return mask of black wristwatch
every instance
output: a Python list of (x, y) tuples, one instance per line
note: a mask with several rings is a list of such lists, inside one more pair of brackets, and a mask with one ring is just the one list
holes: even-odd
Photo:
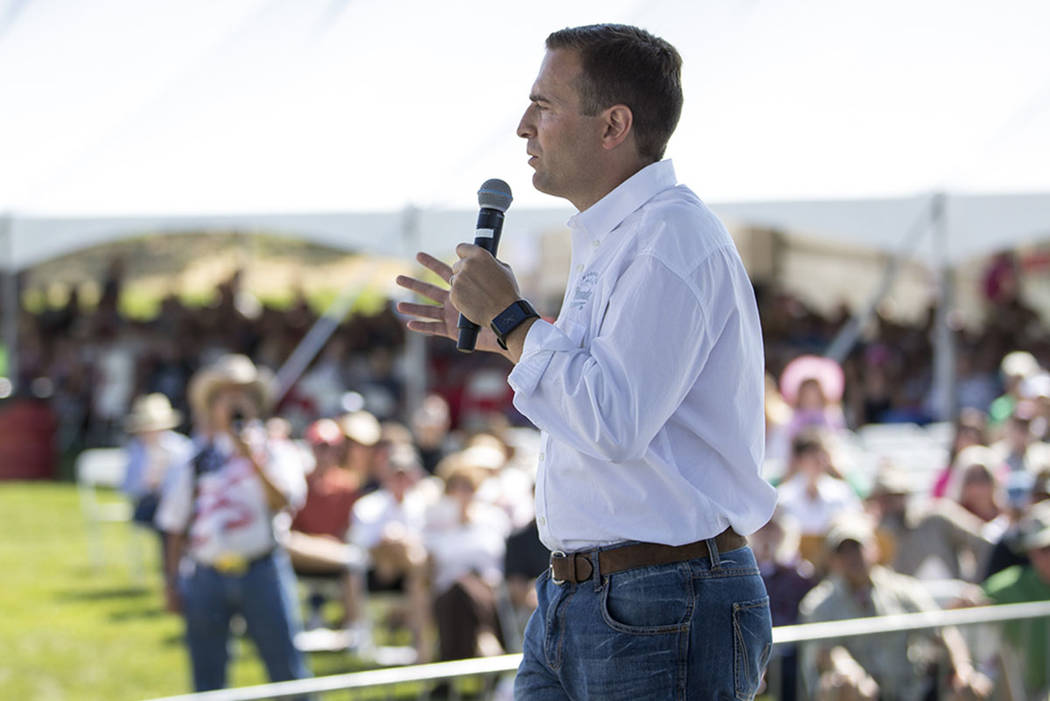
[(507, 350), (506, 339), (511, 332), (527, 320), (540, 317), (530, 303), (522, 298), (514, 302), (492, 319), (490, 327), (495, 334), (499, 345), (502, 349)]

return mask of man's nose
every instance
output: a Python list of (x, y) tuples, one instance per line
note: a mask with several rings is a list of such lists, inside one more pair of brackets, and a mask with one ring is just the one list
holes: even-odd
[(522, 116), (516, 131), (517, 135), (522, 138), (529, 138), (534, 132), (532, 127), (530, 113), (531, 115), (531, 107), (526, 110)]

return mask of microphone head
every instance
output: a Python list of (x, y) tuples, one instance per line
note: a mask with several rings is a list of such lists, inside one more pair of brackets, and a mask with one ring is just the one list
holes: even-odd
[(508, 209), (512, 201), (512, 196), (510, 186), (504, 181), (500, 179), (489, 179), (484, 182), (478, 192), (478, 202), (481, 207), (493, 209), (504, 212)]

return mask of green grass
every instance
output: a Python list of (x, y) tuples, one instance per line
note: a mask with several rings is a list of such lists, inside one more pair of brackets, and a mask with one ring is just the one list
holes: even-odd
[[(75, 486), (68, 483), (0, 483), (0, 699), (41, 700), (79, 699), (117, 701), (187, 693), (192, 690), (180, 619), (164, 611), (157, 544), (150, 533), (136, 533), (125, 523), (102, 524), (105, 567), (94, 568)], [(248, 640), (237, 642), (229, 676), (232, 687), (267, 682), (266, 673)], [(313, 654), (308, 662), (315, 675), (360, 671), (363, 663), (345, 653)], [(137, 581), (128, 565), (129, 548), (136, 536), (145, 558), (142, 581)], [(395, 690), (398, 698), (416, 698), (419, 687), (406, 685)], [(378, 689), (361, 698), (387, 698), (385, 689)], [(345, 693), (324, 698), (348, 698)]]
[[(103, 524), (102, 529), (106, 567), (93, 568), (75, 487), (67, 484), (42, 483), (0, 484), (0, 509), (5, 529), (0, 541), (0, 570), (4, 577), (0, 597), (0, 696), (15, 699), (137, 699), (189, 691), (189, 669), (181, 638), (181, 621), (163, 610), (156, 542), (144, 534), (133, 534), (127, 524)], [(232, 681), (237, 685), (265, 682), (265, 673), (253, 655), (241, 654), (231, 668)], [(129, 538), (138, 535), (145, 558), (143, 580), (136, 583), (127, 567)]]

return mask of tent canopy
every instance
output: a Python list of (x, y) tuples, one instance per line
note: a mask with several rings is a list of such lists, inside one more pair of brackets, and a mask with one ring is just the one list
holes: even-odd
[[(1045, 40), (1050, 6), (1038, 0), (1010, 0), (994, 5), (936, 0), (929, 2), (696, 3), (687, 1), (535, 2), (522, 8), (470, 0), (453, 3), (304, 0), (292, 4), (258, 0), (79, 3), (69, 0), (0, 0), (0, 215), (6, 212), (11, 241), (0, 261), (16, 269), (80, 247), (138, 233), (208, 227), (286, 232), (326, 244), (404, 256), (406, 232), (417, 231), (423, 246), (444, 249), (470, 235), (477, 185), (493, 175), (509, 181), (517, 199), (507, 221), (507, 236), (524, 236), (561, 225), (571, 211), (564, 203), (532, 190), (523, 141), (514, 135), (550, 29), (599, 20), (641, 24), (675, 44), (683, 55), (686, 108), (668, 150), (682, 179), (730, 219), (895, 250), (928, 209), (931, 192), (946, 192), (952, 261), (1047, 234), (1050, 208), (1050, 43)], [(933, 260), (925, 244), (916, 255)]]

